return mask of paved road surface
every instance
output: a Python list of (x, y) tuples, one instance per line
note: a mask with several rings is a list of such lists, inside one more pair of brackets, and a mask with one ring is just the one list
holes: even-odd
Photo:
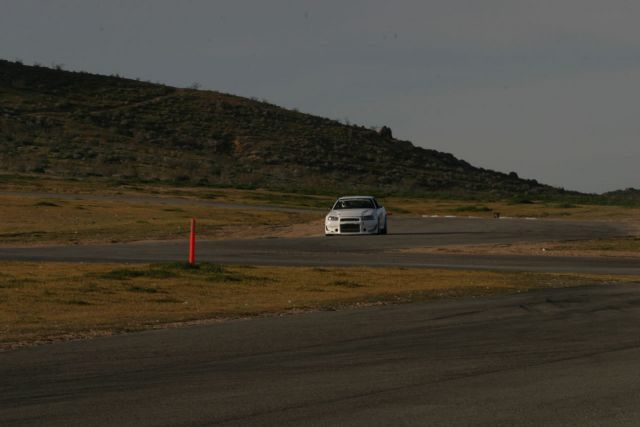
[[(390, 222), (391, 234), (385, 236), (321, 237), (212, 241), (199, 241), (197, 250), (198, 260), (229, 264), (283, 265), (350, 265), (428, 267), (507, 270), (548, 271), (575, 271), (626, 274), (640, 274), (640, 263), (637, 259), (623, 258), (595, 258), (520, 256), (497, 256), (402, 253), (401, 248), (437, 247), (458, 244), (507, 243), (511, 242), (586, 239), (625, 235), (630, 231), (625, 226), (603, 223), (556, 221), (542, 221), (511, 219), (498, 220), (451, 218), (420, 218), (394, 217)], [(110, 261), (148, 262), (185, 259), (188, 251), (186, 240), (182, 242), (152, 242), (125, 244), (24, 248), (0, 248), (0, 259), (13, 260)]]
[(61, 343), (0, 354), (0, 418), (3, 425), (217, 425), (462, 425), (595, 425), (640, 425), (640, 284), (537, 291), (525, 294), (468, 300), (392, 306), (335, 312), (323, 312), (171, 330), (163, 330), (71, 343)]

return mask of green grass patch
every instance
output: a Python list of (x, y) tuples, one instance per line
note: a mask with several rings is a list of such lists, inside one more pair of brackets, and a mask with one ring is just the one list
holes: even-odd
[(153, 300), (153, 302), (167, 304), (171, 304), (182, 303), (184, 302), (175, 298), (169, 297), (164, 297), (162, 298), (161, 298)]
[(218, 274), (208, 275), (207, 280), (211, 282), (242, 282), (245, 280), (245, 276), (241, 275)]
[(455, 208), (456, 213), (457, 212), (490, 212), (493, 210), (492, 209), (486, 206), (477, 206), (473, 205), (471, 206), (463, 206)]
[(548, 204), (547, 206), (554, 208), (567, 209), (574, 209), (579, 207), (578, 205), (571, 203), (565, 202), (561, 202), (563, 203), (556, 203)]
[[(200, 277), (212, 282), (237, 281), (242, 281), (244, 276), (225, 272), (225, 268), (220, 265), (211, 263), (201, 263), (192, 265), (188, 263), (180, 262), (169, 262), (165, 263), (157, 263), (146, 266), (146, 268), (119, 268), (109, 271), (101, 273), (96, 276), (90, 274), (91, 277), (97, 277), (101, 279), (124, 281), (141, 278), (164, 279), (170, 279), (190, 277)], [(147, 289), (138, 289), (133, 286), (129, 290), (141, 292), (154, 292), (153, 290)]]
[(82, 300), (78, 300), (74, 299), (75, 300), (70, 300), (66, 301), (66, 304), (73, 305), (84, 306), (88, 306), (92, 305), (90, 302)]
[(534, 204), (535, 202), (528, 198), (518, 197), (511, 199), (506, 203), (514, 205), (521, 204)]
[(60, 205), (56, 203), (48, 201), (41, 201), (34, 203), (33, 206), (38, 207), (60, 207)]
[(127, 288), (127, 290), (132, 292), (151, 293), (157, 293), (160, 291), (155, 287), (144, 286), (136, 285), (132, 285)]
[(349, 280), (337, 280), (332, 282), (328, 285), (332, 286), (348, 288), (353, 288), (351, 289), (365, 287), (365, 285), (363, 285), (357, 282)]
[(112, 280), (126, 280), (143, 277), (148, 278), (164, 279), (177, 277), (177, 274), (169, 270), (153, 268), (143, 269), (120, 268), (122, 269), (117, 269), (104, 273), (100, 273), (100, 278)]
[(164, 263), (159, 263), (151, 264), (150, 268), (163, 271), (184, 272), (209, 273), (221, 274), (225, 273), (225, 269), (222, 265), (206, 262), (191, 264), (187, 262), (168, 262)]

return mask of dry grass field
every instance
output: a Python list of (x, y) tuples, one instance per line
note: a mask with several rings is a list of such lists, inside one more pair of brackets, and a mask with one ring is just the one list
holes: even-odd
[(393, 209), (400, 213), (408, 213), (422, 215), (459, 216), (464, 217), (468, 216), (490, 218), (496, 213), (500, 213), (501, 217), (526, 218), (544, 218), (549, 219), (622, 221), (634, 224), (640, 228), (640, 207), (617, 205), (601, 205), (562, 203), (539, 201), (532, 201), (525, 203), (518, 203), (506, 201), (497, 201), (482, 203), (465, 201), (409, 198), (398, 198), (392, 197), (387, 200), (387, 204)]
[(640, 281), (640, 277), (609, 276), (576, 274), (511, 273), (391, 268), (341, 268), (221, 266), (201, 263), (197, 269), (178, 263), (134, 265), (121, 264), (43, 263), (1, 262), (0, 270), (0, 348), (9, 349), (17, 346), (54, 340), (75, 339), (162, 327), (178, 324), (315, 310), (326, 310), (367, 305), (424, 301), (444, 298), (481, 296), (499, 293), (511, 293), (551, 287), (579, 286), (584, 284)]
[[(297, 208), (312, 208), (320, 210), (329, 210), (335, 198), (345, 194), (325, 195), (308, 195), (297, 193), (276, 192), (262, 189), (248, 190), (229, 188), (174, 186), (155, 184), (137, 184), (115, 183), (109, 180), (93, 179), (76, 180), (47, 178), (30, 179), (0, 176), (0, 192), (16, 195), (38, 192), (86, 195), (140, 196), (147, 197), (152, 196), (160, 198), (177, 197), (187, 200), (201, 200), (252, 205), (266, 205)], [(503, 217), (525, 217), (588, 220), (611, 220), (634, 221), (640, 225), (640, 205), (607, 204), (587, 204), (530, 200), (502, 201), (490, 200), (486, 201), (450, 200), (435, 198), (413, 197), (388, 197), (380, 199), (389, 210), (397, 214), (428, 215), (443, 215), (491, 217), (498, 211)]]
[[(190, 217), (198, 218), (201, 237), (210, 239), (320, 234), (323, 212), (329, 209), (335, 197), (256, 190), (198, 187), (181, 187), (145, 184), (117, 184), (103, 180), (65, 180), (49, 178), (35, 179), (0, 179), (0, 245), (24, 245), (58, 243), (122, 242), (140, 240), (157, 240), (185, 238)], [(482, 203), (454, 200), (391, 197), (381, 200), (393, 214), (402, 215), (492, 217), (496, 211), (504, 217), (529, 217), (555, 219), (619, 221), (635, 225), (640, 231), (640, 207), (593, 205), (531, 201), (520, 203), (501, 201)], [(267, 205), (277, 207), (307, 209), (309, 212), (265, 211), (239, 208), (235, 209), (207, 206), (209, 202), (245, 205)]]
[(184, 238), (188, 235), (190, 218), (197, 217), (199, 237), (206, 239), (254, 237), (285, 234), (294, 225), (307, 223), (318, 219), (315, 213), (228, 209), (192, 204), (187, 204), (176, 206), (128, 201), (69, 200), (0, 195), (0, 245), (25, 245), (58, 243), (71, 244), (102, 242), (109, 243), (146, 240), (162, 240)]

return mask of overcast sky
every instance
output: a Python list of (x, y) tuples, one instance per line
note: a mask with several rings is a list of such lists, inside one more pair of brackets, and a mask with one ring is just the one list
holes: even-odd
[(421, 146), (449, 152), (477, 166), (509, 172), (565, 188), (595, 193), (640, 185), (640, 2), (629, 0), (425, 0), (421, 1), (271, 0), (176, 1), (158, 0), (0, 0), (0, 57), (47, 65), (64, 64), (65, 69), (118, 74), (185, 87), (197, 81), (202, 88), (260, 98), (288, 108), (368, 126), (390, 125), (395, 136)]

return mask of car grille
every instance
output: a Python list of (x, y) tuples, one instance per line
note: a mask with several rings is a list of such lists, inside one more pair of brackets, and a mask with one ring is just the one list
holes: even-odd
[(340, 231), (343, 232), (360, 232), (360, 224), (356, 223), (350, 223), (346, 224), (341, 224), (340, 227)]
[(360, 219), (358, 218), (341, 218), (340, 221), (343, 222), (359, 222)]

